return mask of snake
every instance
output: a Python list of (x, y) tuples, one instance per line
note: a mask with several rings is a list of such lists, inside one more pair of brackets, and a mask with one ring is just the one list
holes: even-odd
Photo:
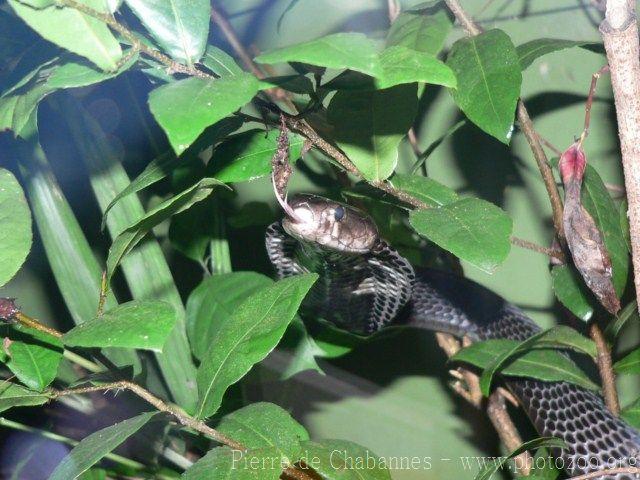
[[(386, 241), (382, 239), (372, 218), (356, 207), (315, 195), (299, 194), (287, 201), (284, 217), (266, 228), (266, 251), (279, 279), (313, 271), (319, 276), (304, 301), (302, 313), (325, 319), (340, 329), (366, 337), (395, 324), (448, 333), (475, 342), (493, 339), (507, 339), (523, 341), (541, 331), (540, 327), (519, 308), (488, 289), (458, 274), (433, 268), (415, 267)], [(554, 447), (549, 450), (557, 466), (573, 476), (599, 471), (640, 466), (640, 432), (612, 413), (597, 392), (563, 381), (541, 381), (530, 377), (503, 377), (503, 383), (517, 399), (541, 437), (557, 437), (564, 442), (564, 447)], [(603, 473), (598, 479), (615, 480), (640, 478), (632, 473)]]

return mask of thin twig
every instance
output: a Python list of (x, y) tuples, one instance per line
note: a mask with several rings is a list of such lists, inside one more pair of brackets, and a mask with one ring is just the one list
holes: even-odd
[(603, 395), (607, 406), (612, 413), (617, 417), (620, 412), (620, 407), (615, 382), (615, 376), (612, 365), (610, 350), (603, 333), (596, 321), (593, 321), (589, 328), (589, 332), (592, 339), (595, 342), (597, 350), (597, 363), (603, 387)]
[[(490, 395), (488, 402), (487, 411), (488, 415), (502, 442), (509, 451), (515, 450), (521, 446), (523, 442), (507, 410), (505, 399), (497, 389)], [(516, 468), (521, 475), (528, 476), (532, 461), (531, 454), (527, 451), (525, 451), (514, 458)]]
[(187, 66), (175, 61), (166, 55), (159, 51), (149, 47), (145, 44), (132, 32), (119, 22), (110, 14), (101, 12), (90, 7), (76, 0), (59, 0), (57, 3), (77, 10), (89, 16), (100, 20), (119, 33), (128, 41), (129, 41), (134, 49), (141, 52), (167, 66), (173, 72), (180, 73), (206, 79), (211, 79), (215, 77), (194, 67)]
[(617, 467), (619, 468), (605, 469), (603, 470), (590, 472), (582, 475), (571, 477), (567, 480), (587, 480), (600, 478), (606, 476), (613, 476), (621, 474), (626, 474), (633, 475), (640, 474), (640, 467)]
[(26, 315), (22, 312), (16, 313), (16, 321), (25, 326), (48, 334), (57, 338), (63, 337), (61, 333), (55, 329), (43, 324), (35, 319)]
[(590, 87), (586, 103), (585, 104), (585, 109), (584, 128), (580, 138), (581, 144), (588, 135), (589, 131), (591, 115), (591, 110), (594, 98), (597, 82), (601, 75), (609, 71), (609, 67), (610, 66), (606, 65), (602, 67), (595, 73), (592, 76)]
[(564, 262), (566, 257), (562, 251), (551, 248), (544, 247), (532, 242), (520, 238), (515, 236), (510, 236), (511, 243), (522, 248), (528, 249), (557, 259)]

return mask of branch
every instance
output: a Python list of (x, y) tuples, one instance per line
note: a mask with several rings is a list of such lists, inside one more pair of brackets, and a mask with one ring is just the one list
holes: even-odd
[(620, 468), (605, 469), (603, 470), (590, 472), (582, 475), (572, 477), (567, 480), (584, 480), (595, 479), (600, 478), (606, 476), (613, 476), (621, 474), (626, 474), (635, 475), (640, 473), (640, 467), (618, 467)]
[(166, 55), (159, 51), (149, 47), (141, 41), (136, 35), (121, 24), (110, 14), (101, 12), (90, 7), (76, 0), (58, 0), (57, 3), (77, 10), (89, 16), (100, 20), (119, 33), (132, 45), (133, 49), (141, 52), (161, 63), (167, 66), (171, 71), (201, 78), (208, 79), (216, 78), (215, 77), (194, 67), (187, 66), (175, 61)]
[(618, 416), (620, 412), (620, 407), (615, 382), (615, 376), (612, 365), (610, 350), (602, 331), (595, 320), (589, 325), (589, 333), (596, 345), (597, 351), (597, 363), (603, 387), (603, 395), (607, 406), (614, 415)]
[[(515, 450), (521, 446), (523, 442), (517, 431), (516, 427), (511, 419), (507, 410), (504, 395), (503, 397), (498, 389), (490, 395), (487, 409), (487, 413), (496, 431), (498, 432), (500, 439), (509, 451)], [(514, 458), (515, 465), (521, 475), (528, 476), (532, 462), (531, 454), (526, 450)]]
[(600, 27), (605, 47), (614, 97), (628, 205), (628, 211), (636, 296), (640, 300), (640, 103), (640, 50), (634, 3), (626, 0), (608, 0), (606, 6), (606, 16)]

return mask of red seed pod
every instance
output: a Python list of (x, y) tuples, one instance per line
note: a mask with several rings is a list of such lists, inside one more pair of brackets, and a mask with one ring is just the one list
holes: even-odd
[(603, 240), (602, 236), (590, 214), (586, 211), (581, 202), (581, 190), (583, 177), (586, 166), (586, 155), (577, 141), (563, 153), (560, 159), (559, 168), (565, 191), (565, 202), (563, 214), (563, 221), (567, 243), (575, 265), (588, 287), (595, 295), (606, 310), (613, 314), (617, 313), (620, 309), (620, 303), (615, 291), (612, 281), (612, 270), (611, 261)]

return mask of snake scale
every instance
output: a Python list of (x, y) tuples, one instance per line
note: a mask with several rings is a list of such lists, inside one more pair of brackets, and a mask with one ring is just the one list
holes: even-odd
[[(280, 278), (307, 272), (316, 272), (320, 277), (305, 300), (304, 309), (346, 330), (363, 335), (371, 334), (391, 324), (402, 324), (469, 337), (473, 341), (503, 338), (523, 341), (541, 329), (519, 309), (494, 293), (467, 279), (439, 270), (413, 268), (411, 264), (380, 237), (372, 218), (352, 207), (314, 195), (299, 195), (289, 201), (286, 217), (268, 227), (266, 235), (267, 252)], [(518, 399), (540, 435), (561, 438), (567, 447), (552, 451), (558, 465), (572, 476), (605, 469), (640, 465), (640, 433), (610, 412), (598, 394), (569, 383), (561, 382), (546, 382), (525, 378), (510, 377), (504, 382)], [(629, 473), (596, 477), (603, 480), (640, 478)]]

